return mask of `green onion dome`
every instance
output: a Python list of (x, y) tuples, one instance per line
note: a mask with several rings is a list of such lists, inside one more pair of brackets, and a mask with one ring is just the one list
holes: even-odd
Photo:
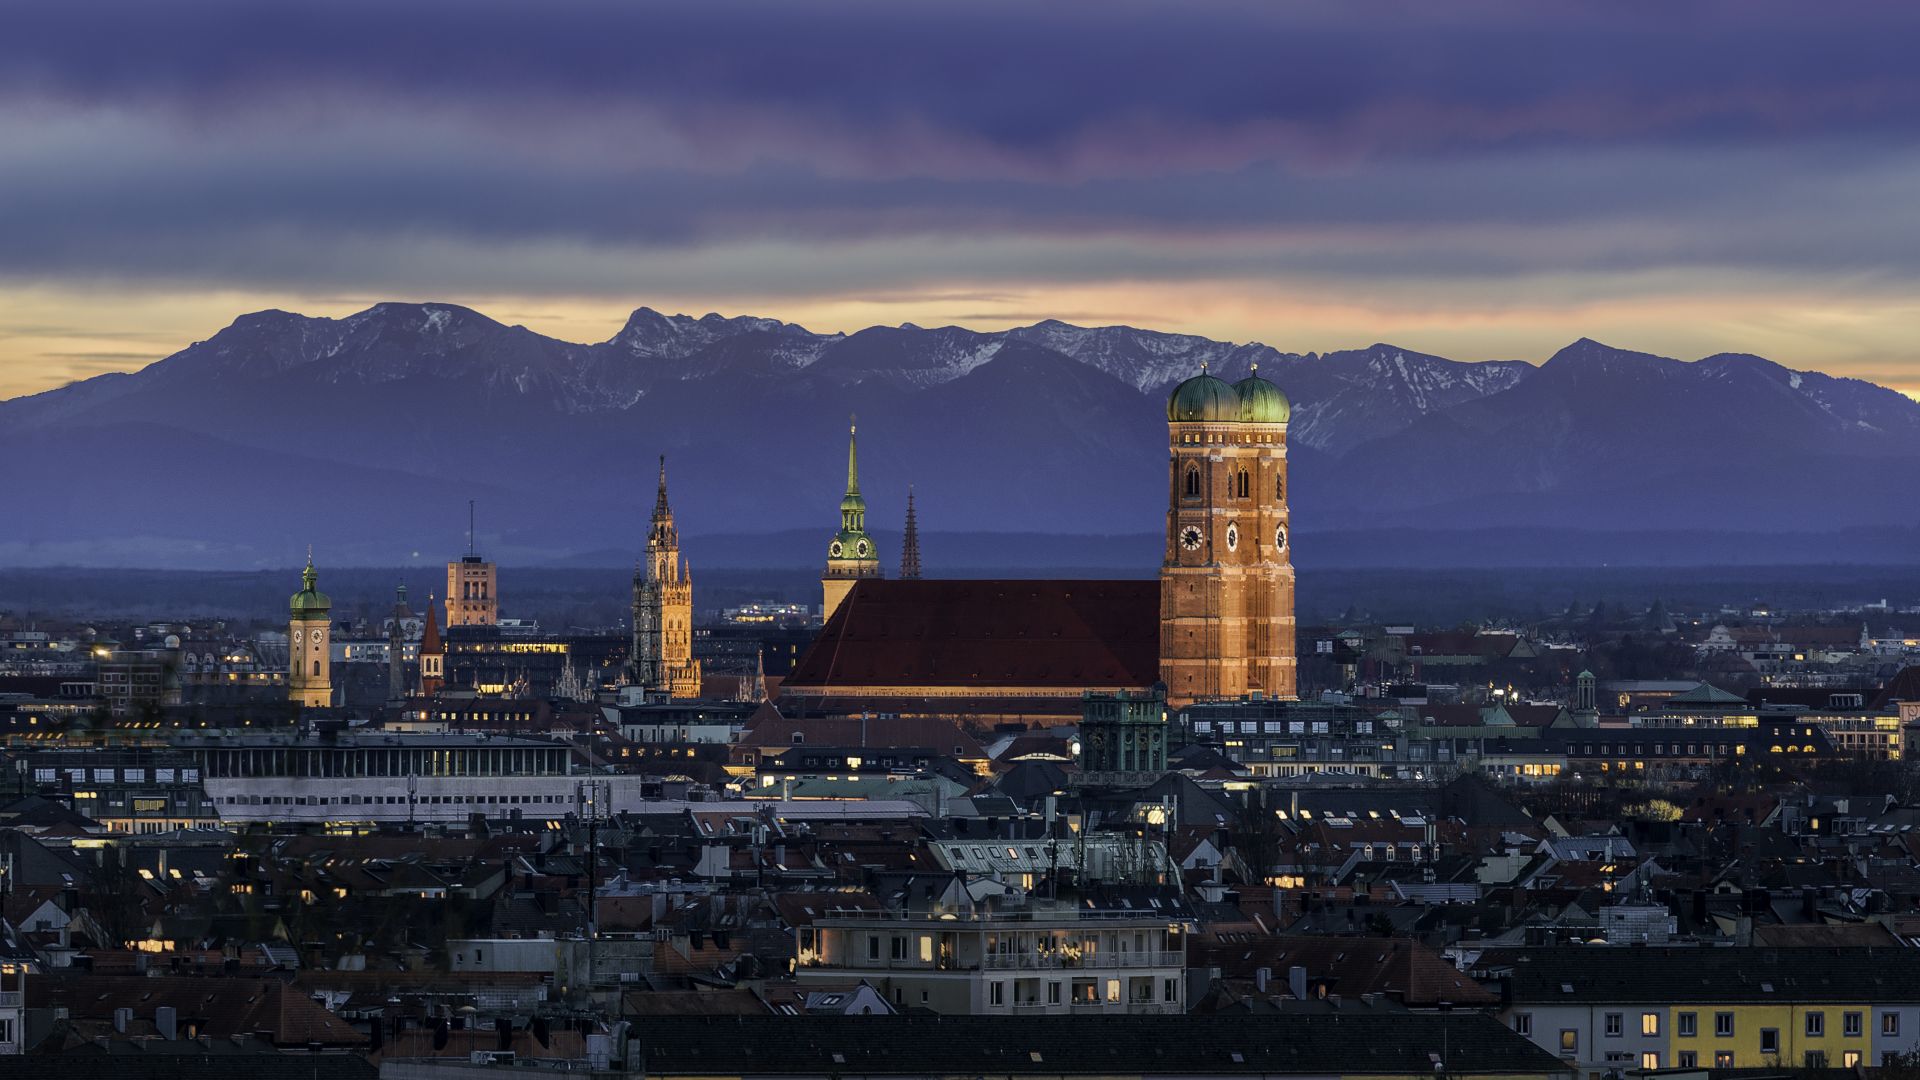
[(290, 598), (290, 612), (297, 617), (308, 615), (324, 615), (330, 611), (330, 600), (326, 595), (317, 590), (317, 572), (310, 561), (302, 574), (303, 590)]
[(1256, 367), (1255, 372), (1233, 386), (1239, 397), (1238, 419), (1243, 422), (1273, 424), (1289, 422), (1291, 407), (1289, 399), (1275, 384), (1258, 376)]
[(1173, 391), (1166, 407), (1169, 422), (1230, 422), (1240, 419), (1241, 402), (1232, 385), (1203, 371), (1201, 374), (1180, 383)]

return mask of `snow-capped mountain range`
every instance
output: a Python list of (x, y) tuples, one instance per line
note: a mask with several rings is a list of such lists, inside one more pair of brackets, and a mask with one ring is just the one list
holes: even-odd
[(449, 304), (383, 303), (341, 320), (259, 311), (149, 367), (0, 403), (0, 450), (11, 464), (10, 514), (0, 516), (0, 564), (70, 548), (75, 559), (138, 562), (141, 547), (208, 552), (208, 561), (270, 561), (311, 541), (350, 547), (364, 561), (447, 544), (464, 523), (464, 500), (479, 498), (499, 544), (537, 556), (633, 546), (650, 501), (654, 458), (667, 453), (682, 531), (740, 533), (832, 524), (842, 482), (847, 418), (859, 415), (864, 490), (879, 524), (916, 488), (924, 527), (1005, 533), (1133, 534), (1157, 532), (1164, 517), (1164, 392), (1203, 366), (1229, 380), (1257, 368), (1289, 393), (1298, 558), (1310, 560), (1313, 533), (1355, 529), (1419, 531), (1495, 527), (1820, 529), (1914, 523), (1920, 461), (1920, 405), (1888, 389), (1728, 353), (1686, 363), (1580, 340), (1542, 362), (1460, 362), (1387, 345), (1317, 355), (1120, 326), (1082, 327), (1052, 320), (995, 333), (905, 325), (826, 335), (768, 318), (667, 315), (642, 307), (606, 342), (568, 343)]

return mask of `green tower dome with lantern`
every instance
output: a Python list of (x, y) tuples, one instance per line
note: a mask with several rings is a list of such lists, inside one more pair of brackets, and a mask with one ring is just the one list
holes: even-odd
[(1240, 419), (1241, 399), (1233, 386), (1206, 372), (1203, 367), (1202, 373), (1177, 384), (1168, 401), (1167, 414), (1169, 422), (1232, 422)]
[(290, 613), (295, 620), (326, 620), (329, 616), (331, 607), (330, 598), (317, 590), (317, 573), (310, 555), (302, 576), (303, 589), (290, 598)]
[(1273, 424), (1288, 423), (1292, 406), (1285, 393), (1275, 384), (1259, 376), (1256, 365), (1250, 375), (1233, 386), (1239, 398), (1239, 417), (1240, 422)]

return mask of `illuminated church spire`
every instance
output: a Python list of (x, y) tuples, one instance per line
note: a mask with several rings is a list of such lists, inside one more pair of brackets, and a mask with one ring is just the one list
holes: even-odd
[(876, 546), (865, 531), (865, 503), (858, 486), (857, 429), (850, 419), (846, 493), (840, 503), (841, 528), (829, 544), (829, 556), (823, 578), (823, 617), (830, 617), (859, 578), (882, 577)]

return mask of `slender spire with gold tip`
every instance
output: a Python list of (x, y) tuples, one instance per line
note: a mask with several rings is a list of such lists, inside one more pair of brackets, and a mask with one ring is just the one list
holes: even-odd
[(840, 504), (841, 528), (830, 542), (827, 564), (823, 578), (823, 615), (829, 616), (851, 590), (856, 579), (882, 577), (876, 545), (865, 530), (866, 505), (858, 486), (857, 427), (850, 416), (846, 491)]

